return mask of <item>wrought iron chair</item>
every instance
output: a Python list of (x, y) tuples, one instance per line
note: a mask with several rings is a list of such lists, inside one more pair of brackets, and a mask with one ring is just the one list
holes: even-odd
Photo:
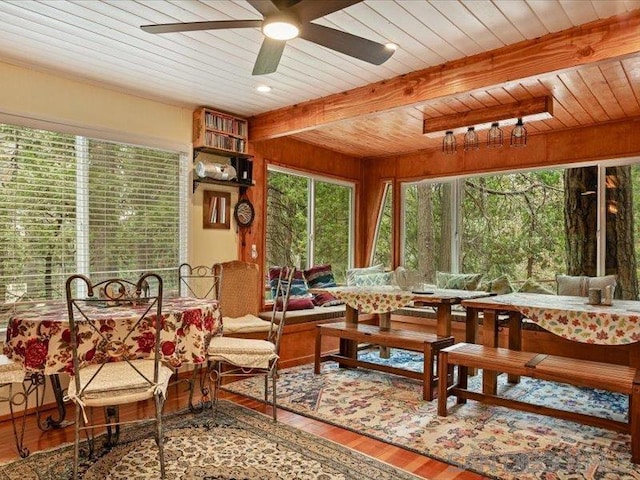
[[(202, 265), (193, 267), (188, 263), (182, 263), (178, 269), (178, 275), (179, 293), (190, 297), (199, 298), (219, 299), (220, 283), (220, 275), (214, 268)], [(204, 381), (204, 376), (197, 377), (200, 369), (197, 364), (193, 369), (191, 377), (187, 380), (181, 380), (178, 378), (169, 384), (170, 386), (179, 384), (183, 381), (187, 382), (189, 386), (189, 407), (192, 412), (198, 410), (193, 403), (193, 398), (197, 380), (200, 378), (200, 388), (203, 398), (208, 396), (209, 391)], [(178, 376), (178, 368), (173, 371)]]
[(241, 335), (255, 338), (257, 333), (262, 338), (266, 338), (271, 328), (271, 323), (258, 317), (262, 304), (262, 292), (263, 282), (260, 277), (259, 270), (257, 264), (236, 260), (214, 264), (213, 270), (220, 280), (219, 296), (223, 318), (223, 323), (225, 335)]
[[(13, 361), (4, 355), (0, 355), (0, 388), (4, 390), (5, 394), (0, 397), (0, 402), (8, 402), (9, 406), (12, 425), (17, 450), (20, 457), (24, 458), (28, 456), (30, 452), (24, 445), (24, 438), (26, 419), (28, 404), (28, 394), (24, 384), (25, 378), (25, 369), (19, 364)], [(22, 405), (24, 409), (21, 415), (21, 425), (18, 426), (14, 407)], [(15, 387), (19, 387), (19, 391), (14, 391)]]
[[(269, 380), (272, 379), (272, 394), (273, 420), (277, 421), (277, 399), (276, 384), (280, 342), (285, 323), (292, 281), (295, 271), (295, 267), (281, 269), (274, 295), (274, 301), (269, 333), (267, 340), (229, 337), (225, 335), (213, 338), (208, 349), (208, 358), (210, 362), (210, 382), (215, 384), (213, 396), (213, 411), (215, 416), (216, 407), (223, 377), (239, 377), (259, 375), (264, 375), (264, 401), (268, 404)], [(223, 309), (225, 304), (221, 303)]]
[[(70, 327), (70, 342), (72, 349), (72, 368), (67, 397), (76, 404), (73, 479), (78, 477), (80, 432), (84, 431), (89, 441), (89, 454), (93, 447), (93, 428), (105, 426), (110, 434), (113, 426), (145, 421), (150, 418), (120, 421), (117, 411), (119, 405), (150, 399), (154, 399), (155, 404), (156, 442), (158, 446), (161, 478), (165, 477), (162, 422), (162, 410), (172, 370), (163, 364), (160, 346), (160, 337), (162, 317), (162, 279), (156, 274), (146, 273), (134, 284), (126, 280), (112, 279), (93, 284), (90, 279), (82, 275), (73, 275), (66, 280), (66, 297)], [(125, 324), (112, 326), (102, 307), (131, 308), (133, 319)], [(105, 408), (105, 424), (93, 423), (93, 411), (92, 406)], [(156, 293), (151, 295), (148, 281), (153, 281)], [(86, 286), (87, 295), (81, 293)], [(141, 337), (147, 338), (141, 345)]]
[[(37, 374), (27, 375), (24, 366), (12, 360), (5, 355), (0, 355), (0, 389), (2, 393), (0, 397), (0, 402), (8, 402), (15, 442), (18, 454), (23, 458), (27, 457), (30, 452), (24, 445), (24, 437), (29, 394), (36, 389), (38, 382), (34, 378)], [(0, 306), (0, 319), (6, 323), (15, 312), (17, 305), (30, 299), (27, 294), (27, 284), (23, 283), (5, 284), (5, 301)], [(23, 406), (20, 427), (14, 410), (15, 406)], [(25, 386), (25, 381), (29, 386)]]
[(180, 295), (203, 299), (205, 298), (218, 299), (219, 295), (219, 288), (220, 284), (218, 275), (214, 273), (214, 268), (202, 265), (193, 267), (188, 263), (182, 263), (178, 270), (178, 275)]

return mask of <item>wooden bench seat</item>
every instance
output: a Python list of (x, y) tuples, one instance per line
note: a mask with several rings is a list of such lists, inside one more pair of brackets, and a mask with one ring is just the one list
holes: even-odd
[[(631, 450), (633, 463), (640, 463), (640, 387), (640, 380), (637, 369), (628, 366), (505, 349), (465, 343), (460, 343), (440, 350), (439, 365), (439, 372), (447, 374), (455, 364), (459, 367), (457, 382), (450, 386), (446, 385), (439, 385), (438, 415), (447, 416), (447, 397), (452, 394), (458, 398), (458, 403), (463, 403), (468, 399), (555, 417), (631, 434)], [(628, 421), (624, 422), (544, 406), (536, 405), (521, 401), (468, 390), (466, 368), (478, 368), (538, 379), (558, 382), (583, 387), (594, 388), (630, 395)]]
[[(320, 362), (332, 360), (350, 367), (363, 367), (416, 379), (423, 381), (423, 400), (431, 401), (434, 397), (435, 391), (434, 387), (438, 379), (434, 371), (439, 350), (454, 343), (454, 337), (441, 337), (434, 334), (409, 330), (391, 329), (382, 329), (378, 326), (365, 324), (348, 324), (344, 322), (318, 325), (316, 332), (315, 364), (314, 373), (320, 373)], [(403, 369), (397, 367), (369, 362), (337, 354), (322, 354), (322, 336), (337, 337), (341, 339), (357, 342), (364, 342), (411, 351), (422, 352), (424, 356), (423, 372), (419, 372)], [(449, 378), (450, 374), (445, 374), (445, 378)]]

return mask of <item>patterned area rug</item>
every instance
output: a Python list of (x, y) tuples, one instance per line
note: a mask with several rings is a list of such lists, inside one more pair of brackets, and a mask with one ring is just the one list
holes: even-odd
[[(325, 421), (493, 478), (513, 480), (640, 479), (640, 466), (630, 463), (630, 439), (629, 435), (544, 416), (469, 401), (465, 404), (454, 406), (455, 398), (449, 398), (451, 408), (447, 417), (437, 417), (437, 400), (425, 403), (421, 398), (421, 384), (410, 379), (368, 370), (339, 369), (334, 362), (323, 363), (321, 375), (314, 375), (312, 364), (281, 371), (278, 386), (278, 406), (297, 413)], [(624, 420), (627, 410), (627, 396), (523, 378), (519, 385), (508, 385), (501, 374), (500, 394), (529, 402)], [(389, 361), (381, 361), (376, 353), (365, 353), (366, 360), (408, 365), (415, 370), (421, 370), (421, 357), (411, 353), (394, 350)], [(263, 383), (250, 378), (229, 385), (230, 390), (261, 399)], [(480, 375), (471, 378), (470, 386), (480, 391)]]
[[(414, 476), (367, 456), (280, 423), (273, 423), (272, 418), (221, 400), (215, 423), (211, 418), (210, 411), (197, 415), (186, 413), (169, 417), (165, 420), (165, 452), (166, 478), (173, 480), (330, 480), (397, 480), (416, 480)], [(152, 425), (122, 430), (120, 445), (110, 450), (102, 449), (94, 462), (84, 462), (81, 468), (83, 480), (144, 480), (159, 478), (159, 467)], [(59, 480), (72, 478), (73, 446), (66, 446), (53, 450), (33, 454), (28, 458), (0, 466), (0, 480)]]

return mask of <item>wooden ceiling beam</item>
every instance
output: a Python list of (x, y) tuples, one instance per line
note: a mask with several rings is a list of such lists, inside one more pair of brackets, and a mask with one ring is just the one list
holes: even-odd
[[(437, 136), (450, 130), (456, 133), (463, 133), (467, 127), (474, 126), (477, 130), (483, 127), (488, 128), (492, 122), (510, 122), (521, 117), (525, 122), (551, 118), (553, 114), (553, 96), (536, 98), (474, 110), (437, 117), (424, 118), (423, 123), (423, 134), (430, 136)], [(462, 128), (462, 132), (457, 131)]]
[(554, 72), (574, 70), (582, 66), (630, 56), (640, 53), (640, 9), (632, 13), (594, 22), (480, 54), (403, 75), (340, 93), (261, 114), (251, 118), (249, 136), (251, 141), (259, 141), (297, 133), (340, 121), (403, 107), (418, 105), (430, 100), (478, 90), (491, 86), (499, 86)]

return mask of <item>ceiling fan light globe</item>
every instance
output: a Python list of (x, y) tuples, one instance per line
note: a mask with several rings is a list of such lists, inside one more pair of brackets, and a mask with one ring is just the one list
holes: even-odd
[(262, 27), (262, 31), (264, 35), (272, 39), (281, 41), (290, 40), (297, 37), (299, 34), (299, 28), (294, 24), (289, 21), (277, 20), (265, 21)]

